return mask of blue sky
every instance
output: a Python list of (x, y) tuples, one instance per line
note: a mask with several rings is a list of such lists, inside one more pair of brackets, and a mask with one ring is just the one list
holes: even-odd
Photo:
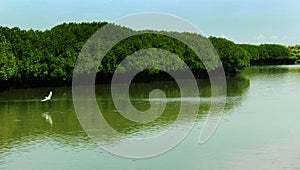
[(0, 25), (12, 27), (16, 26), (22, 29), (39, 29), (43, 30), (48, 29), (58, 24), (65, 22), (100, 21), (112, 21), (123, 16), (141, 12), (160, 12), (172, 14), (183, 18), (197, 26), (204, 34), (208, 36), (212, 35), (220, 37), (225, 37), (239, 43), (279, 43), (289, 45), (296, 44), (300, 44), (300, 0), (104, 0), (84, 0), (86, 1), (75, 0), (0, 0)]

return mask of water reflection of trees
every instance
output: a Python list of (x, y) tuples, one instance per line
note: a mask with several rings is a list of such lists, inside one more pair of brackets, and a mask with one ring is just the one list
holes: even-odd
[(262, 76), (266, 77), (269, 76), (281, 76), (289, 72), (291, 70), (287, 67), (279, 66), (251, 66), (253, 67), (246, 68), (246, 69), (242, 71), (241, 75), (248, 78), (259, 76), (261, 77)]
[[(25, 152), (35, 147), (51, 147), (58, 148), (67, 147), (76, 149), (77, 148), (82, 148), (97, 147), (89, 138), (82, 129), (76, 117), (73, 107), (73, 103), (71, 99), (70, 88), (51, 88), (54, 92), (54, 97), (52, 102), (41, 103), (40, 100), (44, 95), (48, 93), (49, 89), (45, 88), (38, 89), (22, 89), (7, 91), (0, 94), (0, 157), (4, 157), (14, 153)], [(53, 123), (52, 128), (49, 123), (45, 121), (44, 114), (46, 113), (51, 116)]]
[[(113, 104), (110, 94), (110, 90), (108, 89), (105, 91), (96, 88), (97, 98), (98, 104), (106, 119), (111, 126), (118, 131), (122, 133), (129, 134), (138, 133), (142, 130), (154, 130), (156, 126), (158, 131), (161, 129), (166, 129), (175, 122), (180, 109), (180, 91), (176, 83), (177, 82), (170, 81), (166, 82), (144, 83), (135, 84), (131, 85), (130, 89), (130, 93), (131, 101), (134, 107), (139, 110), (144, 111), (150, 108), (150, 103), (148, 99), (150, 91), (154, 89), (161, 89), (165, 93), (167, 97), (172, 99), (167, 103), (166, 109), (162, 115), (155, 121), (147, 124), (141, 124), (130, 121), (125, 118), (119, 114), (117, 110)], [(238, 104), (242, 102), (242, 95), (248, 88), (250, 84), (249, 80), (242, 77), (228, 77), (227, 80), (227, 90), (228, 100), (225, 107), (226, 112), (232, 109)], [(199, 110), (199, 117), (205, 117), (202, 115), (207, 114), (212, 103), (219, 102), (217, 98), (210, 98), (211, 88), (210, 83), (208, 79), (202, 79), (197, 81), (199, 89), (200, 94), (199, 99), (192, 99), (187, 102), (201, 102)], [(189, 116), (186, 117), (187, 122), (189, 122)], [(187, 81), (187, 87), (190, 82)], [(121, 84), (119, 88), (123, 88)], [(177, 97), (179, 100), (176, 100)]]
[[(0, 95), (0, 126), (0, 154), (7, 151), (8, 148), (20, 148), (24, 147), (24, 143), (28, 145), (51, 139), (58, 145), (72, 147), (79, 147), (88, 146), (95, 147), (85, 133), (82, 128), (76, 116), (71, 98), (71, 92), (69, 88), (59, 88), (53, 89), (54, 93), (53, 102), (41, 103), (38, 97), (42, 93), (47, 93), (48, 89), (37, 89), (19, 90), (2, 93)], [(141, 124), (130, 121), (120, 115), (114, 106), (110, 94), (110, 87), (103, 85), (96, 87), (97, 100), (99, 107), (102, 112), (104, 117), (109, 124), (120, 133), (125, 135), (121, 136), (116, 135), (114, 136), (104, 132), (102, 138), (105, 143), (110, 144), (121, 140), (125, 136), (137, 136), (141, 134), (155, 134), (168, 128), (175, 122), (180, 108), (180, 101), (176, 100), (167, 103), (166, 111), (155, 121), (145, 124)], [(143, 83), (131, 85), (130, 92), (132, 103), (139, 111), (147, 110), (150, 106), (149, 101), (142, 99), (148, 99), (149, 92), (153, 89), (159, 88), (164, 91), (167, 97), (176, 99), (180, 97), (180, 90), (175, 82), (157, 82), (144, 84)], [(227, 78), (227, 90), (228, 98), (235, 98), (235, 101), (227, 101), (225, 111), (229, 111), (241, 103), (243, 94), (248, 88), (250, 83), (249, 80), (241, 77)], [(200, 105), (199, 117), (203, 117), (208, 111), (211, 105), (210, 98), (210, 91), (209, 80), (198, 80), (200, 94), (200, 98), (206, 99)], [(53, 123), (52, 127), (46, 122), (42, 114), (46, 112), (51, 115)], [(189, 122), (190, 118), (187, 114), (186, 119), (179, 123)], [(3, 101), (6, 98), (12, 99), (7, 101)]]

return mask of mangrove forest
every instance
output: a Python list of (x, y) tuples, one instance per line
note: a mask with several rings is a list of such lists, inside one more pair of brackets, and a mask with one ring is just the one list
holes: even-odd
[[(59, 86), (70, 85), (76, 60), (87, 40), (98, 30), (109, 23), (103, 22), (94, 22), (92, 23), (63, 23), (45, 31), (35, 30), (22, 30), (17, 27), (12, 28), (4, 27), (0, 27), (0, 89), (6, 88), (49, 86)], [(300, 59), (300, 45), (290, 46), (286, 46), (278, 44), (262, 44), (258, 45), (244, 44), (238, 44), (225, 38), (209, 37), (204, 37), (198, 34), (183, 32), (182, 33), (176, 32), (176, 35), (192, 40), (209, 39), (219, 55), (226, 74), (234, 74), (251, 65), (296, 64)], [(208, 71), (215, 71), (218, 67), (211, 67), (211, 70), (207, 70), (197, 55), (185, 44), (176, 39), (167, 36), (168, 32), (161, 34), (157, 31), (151, 31), (150, 33), (140, 34), (130, 37), (116, 44), (106, 55), (97, 69), (98, 76), (108, 80), (98, 82), (108, 82), (121, 61), (127, 56), (141, 49), (158, 48), (166, 50), (176, 54), (185, 62), (197, 77), (201, 77)], [(177, 64), (171, 62), (166, 64), (166, 70), (177, 71), (186, 69), (183, 65)], [(120, 31), (114, 34), (117, 37), (108, 37), (111, 39), (117, 38), (121, 32), (138, 32), (132, 29), (111, 24)], [(164, 76), (164, 72), (154, 69), (152, 70), (146, 70), (144, 74), (149, 76), (156, 75)], [(158, 58), (150, 57), (148, 62), (151, 63)], [(133, 65), (140, 65), (139, 61), (135, 61)], [(124, 68), (124, 72), (129, 71)], [(144, 54), (150, 56), (152, 54)]]

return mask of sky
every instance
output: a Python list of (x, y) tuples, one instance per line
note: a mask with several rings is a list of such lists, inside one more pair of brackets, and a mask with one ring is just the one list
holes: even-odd
[(249, 43), (253, 44), (270, 43), (276, 43), (288, 45), (300, 44), (300, 0), (84, 0), (0, 0), (0, 26), (17, 27), (24, 29), (44, 30), (65, 22), (113, 21), (121, 17), (133, 14), (145, 12), (160, 12), (174, 15), (183, 18), (198, 27), (204, 35), (222, 37), (232, 40), (238, 43)]

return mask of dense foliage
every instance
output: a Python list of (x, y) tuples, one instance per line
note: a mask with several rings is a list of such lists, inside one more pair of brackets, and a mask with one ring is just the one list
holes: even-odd
[(219, 55), (223, 65), (225, 71), (235, 72), (240, 70), (244, 68), (245, 67), (250, 66), (250, 61), (251, 57), (249, 53), (244, 49), (233, 42), (225, 39), (226, 38), (219, 38), (211, 37), (209, 38), (217, 51)]
[(0, 80), (7, 80), (11, 77), (15, 75), (16, 75), (17, 66), (16, 59), (12, 51), (12, 48), (10, 43), (8, 42), (7, 41), (4, 36), (0, 36)]
[(281, 64), (294, 64), (296, 60), (296, 56), (293, 56), (291, 50), (287, 47), (282, 45), (276, 44), (267, 44), (255, 45), (245, 44), (241, 44), (240, 47), (244, 48), (251, 56), (251, 65), (262, 65)]
[[(71, 81), (75, 63), (79, 53), (86, 42), (97, 30), (107, 24), (106, 22), (95, 22), (91, 23), (66, 23), (56, 26), (49, 30), (42, 31), (36, 30), (21, 30), (17, 28), (0, 27), (0, 81), (23, 86), (46, 85), (64, 85)], [(98, 74), (104, 75), (110, 77), (123, 59), (137, 51), (150, 48), (160, 48), (175, 54), (183, 61), (187, 64), (190, 69), (196, 74), (201, 74), (206, 71), (212, 71), (218, 68), (218, 63), (215, 59), (215, 54), (208, 50), (210, 48), (206, 38), (193, 33), (160, 32), (152, 31), (149, 33), (139, 34), (126, 39), (115, 45), (106, 55), (104, 59), (98, 68)], [(230, 72), (236, 72), (252, 64), (267, 64), (294, 63), (300, 56), (300, 46), (287, 47), (280, 45), (270, 44), (256, 45), (242, 44), (240, 45), (228, 40), (221, 38), (209, 37), (220, 57), (225, 71)], [(127, 68), (119, 69), (123, 72), (130, 71), (126, 69), (147, 64), (151, 65), (156, 62), (158, 58), (150, 57), (157, 52), (151, 50), (143, 55), (148, 56), (147, 63), (142, 63), (138, 60), (132, 60)], [(171, 60), (165, 62), (165, 70), (177, 71), (186, 69), (184, 65)], [(123, 33), (136, 32), (130, 29), (114, 25), (111, 31), (120, 30), (107, 39), (115, 39)], [(161, 72), (155, 69), (148, 70), (147, 74), (156, 74)], [(176, 39), (169, 36), (170, 34), (181, 39), (187, 39), (184, 43)], [(204, 54), (200, 60), (195, 53), (195, 50)], [(190, 44), (200, 47), (197, 49), (190, 49)], [(209, 60), (209, 65), (205, 65), (200, 61)]]
[(300, 63), (300, 45), (297, 45), (293, 46), (289, 46), (288, 48), (290, 49), (291, 53), (291, 58), (295, 58), (297, 63)]
[(37, 31), (31, 30), (25, 31), (15, 27), (15, 28), (0, 27), (0, 67), (1, 65), (0, 74), (0, 80), (9, 80), (15, 84), (30, 86), (34, 83), (38, 84), (52, 82), (53, 84), (62, 85), (71, 79), (74, 66), (77, 56), (85, 42), (93, 33), (106, 23), (82, 23), (80, 24), (70, 23), (68, 24), (62, 24), (55, 27), (50, 30), (43, 31)]

